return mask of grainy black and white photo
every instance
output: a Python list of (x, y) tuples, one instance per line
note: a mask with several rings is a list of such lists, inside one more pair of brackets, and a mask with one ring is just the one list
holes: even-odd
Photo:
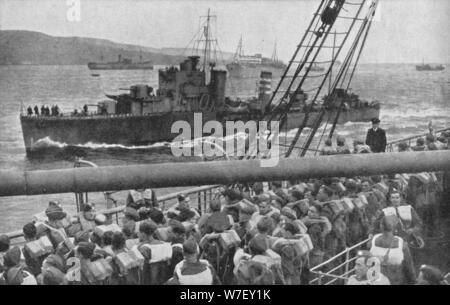
[(280, 301), (289, 297), (277, 289), (299, 285), (450, 285), (450, 21), (450, 1), (441, 0), (0, 0), (0, 285), (163, 285), (174, 290), (168, 297), (174, 302)]

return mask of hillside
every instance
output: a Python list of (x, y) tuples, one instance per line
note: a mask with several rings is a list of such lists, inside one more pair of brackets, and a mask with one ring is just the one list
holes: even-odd
[(138, 61), (141, 55), (143, 61), (149, 60), (158, 65), (178, 64), (183, 58), (182, 53), (183, 49), (171, 48), (169, 54), (158, 49), (134, 45), (122, 44), (103, 39), (76, 37), (56, 37), (37, 32), (13, 30), (4, 30), (0, 32), (0, 65), (15, 64), (59, 65), (84, 65), (91, 61), (116, 61), (120, 53), (122, 57), (130, 58), (134, 61)]

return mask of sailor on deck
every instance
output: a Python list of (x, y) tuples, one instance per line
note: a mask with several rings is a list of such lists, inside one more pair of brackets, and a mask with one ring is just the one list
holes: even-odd
[(385, 152), (387, 142), (386, 141), (386, 135), (385, 130), (384, 130), (380, 128), (379, 127), (380, 120), (378, 118), (374, 118), (370, 121), (372, 121), (372, 128), (368, 130), (365, 143), (369, 146), (372, 152), (377, 153), (381, 152)]

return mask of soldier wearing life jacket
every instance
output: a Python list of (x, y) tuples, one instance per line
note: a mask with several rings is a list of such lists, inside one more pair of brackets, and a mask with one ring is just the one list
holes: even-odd
[(226, 188), (222, 193), (225, 199), (225, 204), (223, 208), (223, 211), (229, 215), (233, 216), (233, 222), (238, 222), (239, 214), (239, 208), (238, 204), (243, 198), (243, 197), (240, 191), (236, 189), (230, 188)]
[[(389, 279), (378, 270), (371, 262), (369, 266), (370, 259), (372, 256), (369, 251), (358, 251), (356, 260), (355, 261), (355, 275), (350, 276), (345, 285), (390, 285)], [(370, 267), (374, 267), (375, 271), (371, 273)], [(374, 263), (377, 264), (377, 262)]]
[(279, 181), (273, 181), (271, 184), (273, 193), (279, 198), (277, 198), (278, 200), (276, 201), (280, 201), (281, 207), (281, 208), (285, 206), (290, 200), (288, 199), (290, 199), (287, 192), (286, 191), (282, 186), (282, 183)]
[(183, 247), (184, 259), (176, 265), (172, 279), (170, 280), (171, 284), (186, 285), (220, 285), (221, 283), (213, 267), (212, 267), (207, 260), (199, 259), (199, 247), (194, 239), (191, 238), (184, 242)]
[(415, 285), (449, 285), (449, 284), (444, 277), (443, 273), (437, 268), (433, 266), (429, 265), (423, 265), (420, 267), (420, 271)]
[(415, 210), (411, 205), (402, 204), (401, 195), (397, 190), (393, 189), (389, 196), (389, 200), (390, 206), (382, 209), (374, 224), (374, 228), (373, 232), (379, 232), (380, 228), (380, 223), (384, 216), (395, 215), (399, 220), (395, 229), (394, 233), (404, 238), (407, 242), (411, 242), (417, 247), (423, 247), (423, 241), (420, 236), (422, 227), (422, 222)]
[(279, 285), (285, 284), (285, 281), (282, 269), (281, 262), (281, 257), (273, 251), (270, 250), (271, 246), (266, 237), (262, 234), (258, 234), (250, 240), (248, 248), (249, 250), (249, 254), (252, 256), (250, 260), (251, 262), (255, 262), (263, 264), (264, 268), (268, 271), (267, 274), (268, 278), (266, 280), (270, 280), (272, 285), (276, 284)]
[(252, 227), (255, 227), (258, 222), (264, 217), (270, 217), (274, 214), (280, 214), (280, 210), (277, 209), (270, 205), (269, 201), (270, 199), (269, 197), (264, 195), (260, 195), (258, 207), (258, 211), (253, 214), (251, 218), (250, 223)]
[(147, 221), (143, 221), (139, 226), (139, 242), (138, 249), (142, 254), (145, 260), (141, 275), (141, 283), (145, 285), (160, 285), (166, 282), (170, 277), (170, 265), (173, 253), (172, 245), (170, 243), (158, 240), (153, 237), (153, 236), (158, 227), (154, 223)]
[(297, 249), (294, 244), (290, 243), (280, 242), (278, 241), (285, 240), (296, 240), (299, 233), (301, 233), (297, 225), (291, 222), (287, 222), (283, 224), (281, 231), (281, 239), (274, 242), (271, 248), (278, 253), (281, 257), (281, 262), (283, 275), (287, 285), (298, 285), (304, 282), (307, 282), (307, 280), (303, 278), (307, 274), (308, 264), (308, 259), (307, 255), (301, 255)]
[(133, 208), (138, 211), (141, 207), (152, 208), (156, 203), (157, 205), (157, 199), (155, 191), (151, 189), (137, 189), (135, 190), (130, 190), (127, 197), (126, 202), (126, 206)]
[(95, 205), (92, 203), (85, 203), (82, 210), (78, 215), (78, 221), (81, 226), (82, 231), (93, 231), (96, 225), (95, 222), (95, 215), (96, 217), (95, 209)]
[[(27, 265), (30, 272), (35, 276), (41, 273), (41, 269), (42, 263), (45, 258), (48, 254), (37, 257), (26, 247), (25, 246), (22, 250), (26, 265)], [(23, 232), (26, 243), (34, 242), (38, 239), (36, 226), (32, 223), (27, 223), (23, 228)]]
[(325, 250), (327, 258), (331, 258), (342, 251), (346, 249), (347, 243), (348, 230), (344, 210), (335, 215), (332, 219), (332, 229), (330, 233), (326, 236), (325, 241)]
[(245, 247), (249, 244), (248, 243), (251, 238), (251, 232), (250, 234), (251, 228), (250, 220), (251, 218), (253, 213), (253, 209), (249, 207), (241, 207), (239, 210), (238, 222), (233, 225), (233, 230), (235, 230), (241, 240), (241, 247)]
[(213, 200), (209, 205), (211, 212), (204, 221), (204, 224), (201, 225), (200, 222), (198, 223), (200, 231), (202, 235), (212, 233), (220, 233), (231, 228), (234, 223), (233, 217), (231, 215), (227, 215), (221, 208), (221, 204), (219, 200)]
[(373, 236), (370, 245), (370, 252), (372, 256), (377, 257), (381, 265), (381, 271), (389, 280), (392, 285), (404, 285), (413, 284), (416, 278), (414, 266), (408, 245), (401, 237), (394, 235), (394, 231), (400, 220), (394, 215), (390, 215), (382, 217), (381, 226), (382, 233)]
[(110, 281), (111, 285), (135, 285), (139, 284), (139, 271), (137, 267), (133, 267), (128, 269), (124, 268), (124, 267), (121, 263), (119, 254), (126, 253), (130, 250), (126, 248), (126, 242), (125, 235), (121, 232), (114, 232), (112, 240), (112, 250), (114, 254), (113, 259), (113, 272)]
[(178, 204), (177, 204), (169, 209), (167, 213), (167, 217), (173, 219), (177, 220), (181, 222), (188, 221), (194, 223), (200, 218), (199, 214), (195, 209), (190, 207), (190, 198), (182, 194), (180, 194), (177, 199), (178, 199)]
[(21, 252), (18, 246), (14, 246), (7, 251), (3, 258), (4, 260), (4, 266), (5, 270), (0, 274), (0, 285), (37, 285), (36, 278), (20, 263), (21, 259)]
[(104, 233), (102, 237), (102, 246), (103, 250), (111, 256), (115, 255), (112, 249), (112, 241), (114, 233), (112, 231), (108, 231)]
[(67, 285), (68, 283), (67, 279), (65, 276), (65, 260), (61, 256), (54, 254), (50, 254), (44, 261), (42, 265), (42, 273), (37, 277), (37, 281), (39, 285)]
[(324, 145), (321, 150), (320, 155), (332, 155), (336, 154), (336, 150), (332, 145), (332, 141), (329, 137), (327, 140), (326, 138)]
[(169, 232), (169, 240), (172, 246), (172, 257), (170, 261), (169, 274), (172, 275), (174, 271), (176, 265), (183, 260), (183, 244), (186, 240), (186, 230), (184, 226), (180, 222), (176, 221), (172, 221)]
[(10, 247), (10, 240), (8, 236), (6, 235), (0, 235), (0, 273), (4, 271), (5, 270), (4, 263), (4, 256), (9, 249)]
[(308, 215), (301, 220), (307, 226), (308, 230), (308, 234), (310, 235), (313, 246), (313, 249), (310, 254), (311, 266), (314, 266), (322, 262), (325, 252), (325, 239), (327, 235), (331, 232), (332, 226), (330, 222), (327, 217), (321, 216), (320, 212), (320, 206), (310, 206), (308, 211)]
[[(75, 265), (72, 271), (65, 276), (69, 278), (68, 279), (69, 283), (85, 285), (97, 285), (101, 283), (95, 279), (92, 274), (89, 268), (89, 265), (93, 256), (95, 248), (95, 244), (94, 243), (82, 241), (82, 242), (78, 243), (76, 248), (75, 255), (79, 260), (80, 263), (79, 266)], [(79, 269), (79, 273), (80, 277), (78, 278), (76, 277), (77, 271), (76, 269)]]

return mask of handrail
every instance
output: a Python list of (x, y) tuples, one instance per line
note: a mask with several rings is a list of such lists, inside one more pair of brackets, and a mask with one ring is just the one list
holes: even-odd
[[(179, 194), (184, 194), (188, 195), (198, 193), (209, 190), (213, 190), (221, 185), (207, 185), (209, 186), (204, 186), (196, 187), (186, 190), (176, 192), (161, 196), (161, 197), (157, 200), (162, 202), (177, 198)], [(106, 216), (123, 212), (125, 208), (125, 206), (120, 206), (115, 208), (100, 210), (97, 212), (100, 213), (107, 215)], [(17, 230), (11, 232), (5, 233), (10, 239), (19, 238), (23, 236), (23, 231), (21, 230)]]
[[(356, 260), (356, 257), (349, 258), (350, 252), (357, 248), (366, 244), (372, 239), (368, 238), (364, 240), (348, 248), (348, 247), (344, 250), (322, 263), (317, 265), (310, 269), (310, 272), (318, 276), (309, 282), (310, 285), (315, 283), (322, 284), (322, 277), (329, 277), (333, 278), (333, 279), (324, 284), (328, 285), (338, 280), (346, 280), (347, 278), (346, 276), (354, 271), (355, 268), (348, 270), (348, 264)], [(325, 273), (317, 269), (319, 269), (341, 257), (342, 255), (346, 255), (346, 260), (342, 263), (330, 270)], [(346, 266), (344, 274), (340, 275), (332, 274), (334, 272), (340, 269)]]
[[(426, 133), (425, 133), (408, 137), (391, 141), (387, 143), (387, 145), (391, 145), (405, 141), (409, 141), (417, 138), (425, 136), (429, 134), (429, 132), (428, 132)], [(449, 128), (446, 128), (435, 131), (435, 133), (439, 133), (441, 132), (448, 131), (450, 130), (450, 126)]]
[(311, 272), (313, 272), (317, 269), (318, 269), (331, 262), (337, 258), (347, 253), (347, 251), (350, 251), (357, 247), (358, 247), (370, 241), (371, 239), (372, 238), (367, 238), (367, 239), (360, 242), (356, 244), (349, 248), (347, 248), (334, 256), (326, 261), (321, 263), (322, 264), (317, 265), (310, 269)]

